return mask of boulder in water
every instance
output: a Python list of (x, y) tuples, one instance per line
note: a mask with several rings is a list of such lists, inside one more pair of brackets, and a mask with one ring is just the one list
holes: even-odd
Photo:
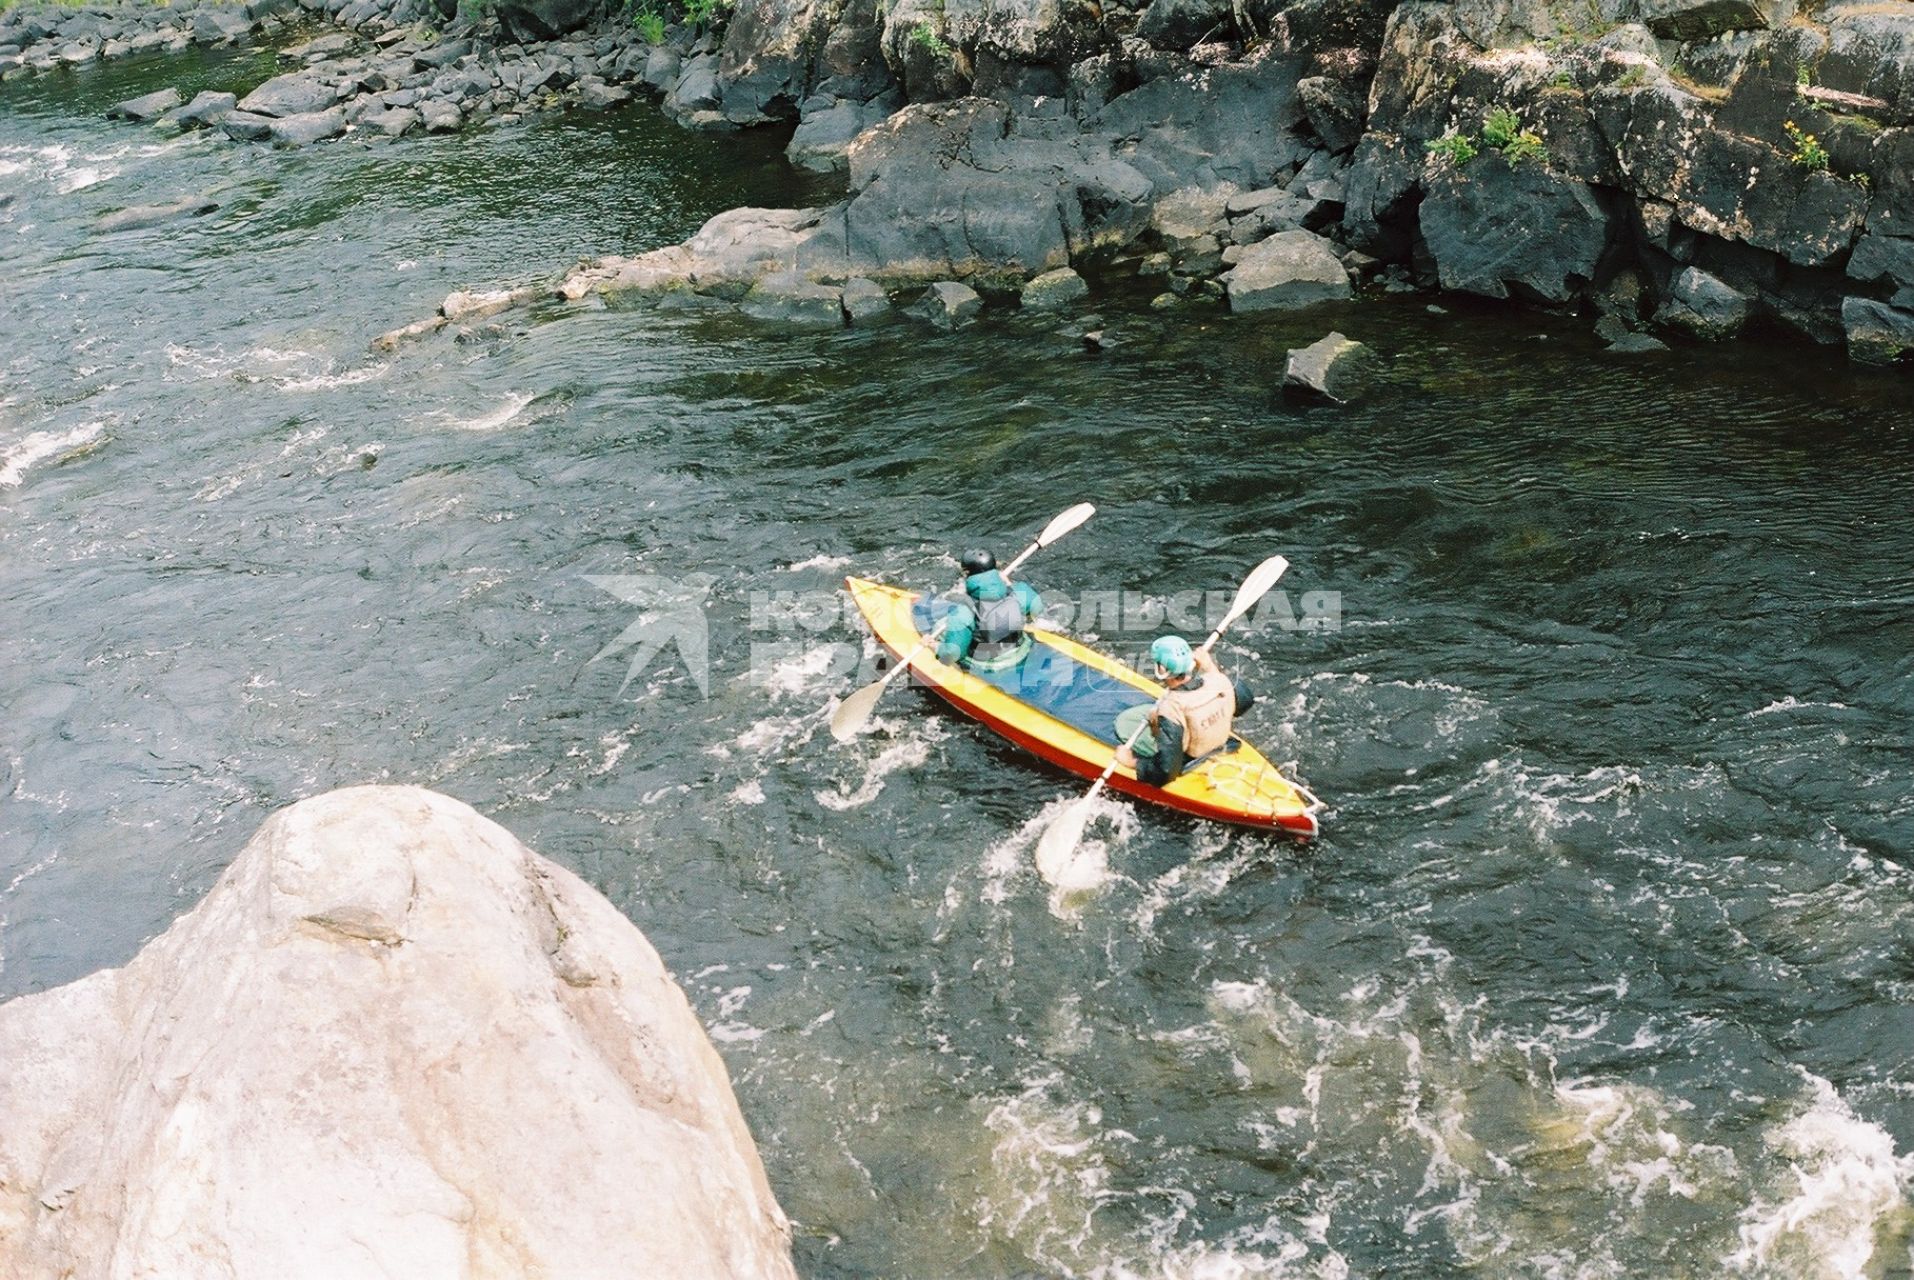
[(788, 1233), (718, 1056), (657, 954), (636, 928), (590, 887), (456, 800), (412, 787), (354, 787), (307, 800), (271, 817), (202, 902), (124, 967), (0, 1006), (0, 1276), (243, 1276), (309, 1280), (346, 1275), (505, 1277), (794, 1276)]
[(1028, 282), (1021, 291), (1021, 305), (1027, 309), (1040, 310), (1066, 307), (1089, 296), (1088, 286), (1080, 274), (1067, 266), (1039, 275)]
[(106, 112), (107, 118), (146, 122), (156, 119), (180, 106), (185, 99), (177, 88), (167, 88), (121, 102)]
[(915, 313), (939, 328), (948, 330), (960, 327), (971, 322), (982, 309), (982, 299), (975, 290), (960, 282), (940, 281), (930, 286), (916, 307)]
[(1337, 404), (1346, 404), (1366, 391), (1375, 373), (1375, 358), (1368, 346), (1333, 331), (1317, 342), (1288, 352), (1283, 386), (1286, 393), (1318, 397)]

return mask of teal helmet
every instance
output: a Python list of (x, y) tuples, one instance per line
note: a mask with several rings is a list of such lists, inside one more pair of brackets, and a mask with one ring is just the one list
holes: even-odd
[(1157, 667), (1173, 676), (1187, 675), (1194, 669), (1195, 663), (1194, 655), (1188, 643), (1179, 636), (1169, 635), (1157, 639), (1151, 644), (1150, 657)]

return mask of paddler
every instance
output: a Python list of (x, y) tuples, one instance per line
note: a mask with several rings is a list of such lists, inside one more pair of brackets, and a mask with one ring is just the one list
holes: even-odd
[(1038, 593), (1021, 581), (1011, 582), (998, 569), (994, 554), (985, 548), (966, 552), (960, 561), (964, 576), (937, 651), (937, 658), (948, 664), (961, 664), (972, 671), (993, 672), (1014, 669), (1029, 653), (1033, 644), (1025, 632), (1026, 623), (1042, 611), (1043, 605)]
[(1167, 688), (1152, 707), (1131, 707), (1116, 717), (1116, 731), (1120, 740), (1128, 740), (1142, 718), (1148, 717), (1149, 727), (1136, 740), (1134, 751), (1119, 747), (1118, 763), (1135, 769), (1138, 779), (1153, 786), (1165, 785), (1181, 774), (1187, 764), (1223, 747), (1230, 738), (1234, 717), (1251, 707), (1255, 695), (1245, 683), (1227, 677), (1207, 651), (1193, 651), (1185, 639), (1171, 634), (1153, 641), (1150, 651), (1156, 677)]

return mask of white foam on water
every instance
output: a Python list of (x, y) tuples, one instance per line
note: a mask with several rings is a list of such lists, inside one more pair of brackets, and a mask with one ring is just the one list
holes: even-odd
[(498, 430), (512, 423), (538, 398), (535, 392), (519, 392), (510, 395), (500, 404), (491, 410), (470, 418), (461, 418), (447, 411), (434, 411), (428, 416), (456, 430), (479, 433)]
[(842, 665), (840, 645), (820, 644), (797, 650), (789, 656), (773, 661), (769, 668), (756, 676), (757, 683), (774, 695), (816, 694), (824, 676), (839, 677)]
[(844, 567), (851, 563), (851, 556), (819, 554), (784, 567), (786, 572), (796, 572), (808, 570), (831, 570)]
[(1792, 695), (1787, 695), (1782, 698), (1763, 707), (1746, 713), (1746, 718), (1761, 717), (1790, 711), (1815, 708), (1838, 710), (1849, 710), (1848, 704), (1837, 701), (1801, 700)]
[[(941, 735), (933, 728), (919, 728), (910, 735), (885, 747), (866, 765), (863, 778), (855, 788), (847, 791), (841, 785), (835, 790), (821, 790), (814, 793), (818, 803), (829, 809), (841, 812), (866, 806), (881, 793), (888, 778), (900, 770), (919, 767), (929, 758), (931, 747)], [(936, 726), (937, 721), (923, 721), (919, 725)]]
[(1000, 904), (1008, 899), (1013, 877), (1026, 865), (1033, 865), (1049, 889), (1049, 910), (1059, 919), (1076, 920), (1086, 902), (1097, 894), (1115, 877), (1110, 868), (1111, 854), (1127, 845), (1142, 828), (1132, 806), (1105, 793), (1092, 805), (1090, 823), (1069, 856), (1058, 865), (1044, 865), (1036, 860), (1042, 835), (1059, 815), (1083, 798), (1075, 792), (1056, 797), (1009, 834), (987, 847), (982, 864), (985, 881), (981, 896), (986, 903)]
[(1777, 1186), (1742, 1213), (1739, 1226), (1740, 1247), (1727, 1260), (1729, 1266), (1744, 1273), (1782, 1274), (1802, 1280), (1829, 1280), (1866, 1275), (1884, 1226), (1910, 1215), (1909, 1191), (1914, 1184), (1914, 1156), (1896, 1155), (1891, 1135), (1884, 1128), (1859, 1118), (1830, 1082), (1803, 1070), (1808, 1090), (1807, 1104), (1796, 1116), (1766, 1136), (1768, 1145), (1786, 1166)]
[(30, 468), (49, 459), (63, 461), (88, 451), (101, 439), (105, 430), (104, 422), (91, 422), (62, 431), (35, 431), (0, 450), (0, 488), (17, 487), (23, 483)]
[(390, 371), (390, 364), (377, 363), (337, 373), (320, 373), (280, 378), (276, 384), (279, 390), (287, 392), (306, 392), (356, 386), (382, 378)]
[(1325, 1244), (1328, 1216), (1318, 1212), (1293, 1221), (1277, 1216), (1210, 1241), (1186, 1240), (1199, 1201), (1195, 1192), (1176, 1186), (1118, 1187), (1112, 1166), (1137, 1139), (1133, 1134), (1103, 1127), (1101, 1111), (1091, 1102), (1069, 1099), (1064, 1076), (1053, 1074), (1027, 1079), (1020, 1094), (997, 1101), (984, 1120), (994, 1138), (985, 1192), (974, 1210), (979, 1226), (1051, 1273), (1095, 1280), (1347, 1280), (1347, 1263)]

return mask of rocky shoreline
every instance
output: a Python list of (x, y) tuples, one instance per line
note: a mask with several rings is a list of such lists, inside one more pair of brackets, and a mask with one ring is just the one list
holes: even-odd
[[(794, 123), (793, 162), (847, 173), (849, 197), (828, 209), (732, 211), (681, 245), (587, 264), (546, 288), (463, 294), (400, 338), (542, 295), (704, 296), (742, 302), (763, 317), (819, 324), (835, 289), (841, 322), (855, 322), (844, 299), (950, 282), (1003, 298), (1060, 269), (1160, 277), (1159, 307), (1226, 301), (1233, 310), (1314, 305), (1362, 285), (1456, 291), (1590, 313), (1618, 351), (1658, 348), (1657, 335), (1706, 340), (1777, 328), (1875, 364), (1902, 361), (1914, 343), (1914, 3), (1796, 5), (1787, 0), (1594, 0), (1571, 11), (1530, 0), (1392, 3), (1388, 0), (1152, 0), (1142, 7), (1036, 0), (957, 5), (918, 0), (741, 0), (719, 33), (680, 23), (649, 45), (635, 25), (585, 0), (505, 0), (481, 16), (442, 13), (426, 0), (261, 0), (182, 12), (156, 48), (219, 25), (210, 14), (249, 14), (257, 37), (303, 13), (351, 29), (286, 51), (310, 63), (234, 102), (127, 103), (126, 114), (214, 124), (239, 137), (295, 144), (346, 133), (444, 131), (546, 105), (614, 106), (642, 87), (688, 128)], [(72, 42), (95, 38), (99, 54), (155, 37), (62, 28), (26, 47), (17, 38), (35, 22), (11, 11), (0, 23), (3, 74), (82, 60)]]

